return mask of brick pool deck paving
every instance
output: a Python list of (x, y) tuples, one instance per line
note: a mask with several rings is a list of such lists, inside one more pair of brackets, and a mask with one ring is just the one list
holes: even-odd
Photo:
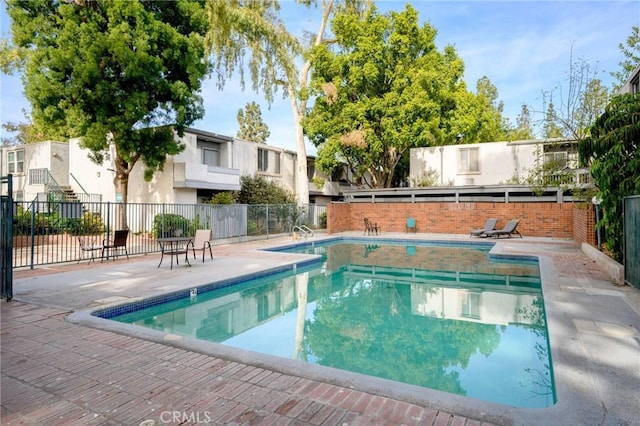
[[(1, 301), (0, 370), (0, 425), (128, 425), (181, 424), (294, 425), (410, 425), (467, 426), (520, 423), (511, 417), (479, 411), (474, 415), (467, 410), (441, 409), (435, 404), (390, 396), (352, 386), (343, 386), (317, 379), (270, 369), (262, 366), (101, 329), (91, 328), (67, 321), (66, 317), (73, 312), (107, 299), (124, 298), (123, 293), (133, 293), (152, 277), (164, 292), (168, 289), (162, 280), (174, 280), (183, 272), (191, 281), (199, 267), (201, 272), (234, 259), (246, 265), (249, 259), (267, 256), (251, 250), (263, 246), (292, 241), (286, 240), (214, 246), (214, 262), (203, 264), (193, 261), (194, 268), (171, 271), (156, 267), (158, 258), (154, 256), (139, 256), (110, 263), (61, 265), (14, 272), (14, 301)], [(559, 278), (595, 294), (620, 291), (597, 265), (569, 243), (560, 243), (558, 252), (548, 251), (556, 242), (538, 242)], [(141, 272), (141, 277), (133, 280), (136, 287), (127, 287), (111, 294), (105, 285), (98, 285), (104, 274), (118, 273), (112, 280), (123, 279), (125, 268)], [(603, 417), (599, 424), (634, 424), (624, 415)], [(532, 241), (508, 242), (511, 252), (530, 252)], [(626, 304), (640, 303), (637, 290), (625, 287)], [(639, 376), (633, 361), (623, 367), (630, 371), (632, 385)], [(87, 281), (77, 287), (73, 282), (81, 276)], [(72, 297), (73, 288), (77, 288), (82, 298)], [(636, 351), (640, 340), (632, 331), (630, 336), (636, 339)], [(60, 283), (60, 289), (51, 288), (55, 280)], [(279, 254), (284, 262), (290, 261), (285, 254)], [(565, 291), (577, 293), (569, 284)], [(615, 402), (622, 407), (630, 401)], [(82, 293), (88, 286), (93, 293)], [(590, 417), (585, 417), (585, 424), (590, 424)], [(430, 238), (418, 234), (415, 238)]]

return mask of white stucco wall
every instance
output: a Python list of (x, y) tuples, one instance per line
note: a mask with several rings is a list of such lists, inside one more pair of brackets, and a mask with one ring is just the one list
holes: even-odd
[(257, 160), (257, 154), (258, 144), (239, 140), (234, 140), (233, 147), (233, 168), (240, 170), (240, 176), (248, 175), (253, 176), (256, 172), (258, 167)]
[(49, 152), (48, 156), (50, 173), (58, 184), (61, 186), (69, 186), (70, 177), (68, 172), (69, 156), (68, 143), (54, 141), (45, 142), (48, 146)]
[[(113, 145), (110, 149), (109, 158), (104, 161), (103, 165), (96, 165), (87, 158), (88, 151), (79, 147), (79, 139), (71, 139), (69, 145), (69, 153), (70, 165), (69, 172), (74, 174), (82, 186), (90, 194), (102, 194), (102, 202), (116, 202), (117, 200), (114, 182), (115, 172), (115, 150)], [(150, 183), (144, 180), (144, 164), (140, 161), (135, 165), (129, 177), (128, 196), (128, 201), (135, 203), (172, 203), (176, 202), (173, 186), (173, 158), (169, 156), (164, 167), (164, 171), (155, 173)], [(78, 184), (71, 179), (71, 185), (75, 192), (82, 192)], [(193, 196), (188, 198), (190, 203), (196, 203), (195, 190), (191, 190)]]
[[(68, 165), (68, 147), (66, 143), (54, 141), (45, 141), (7, 149), (8, 150), (24, 149), (24, 172), (14, 174), (14, 193), (17, 191), (23, 191), (23, 201), (30, 201), (36, 198), (38, 194), (45, 192), (46, 185), (42, 184), (31, 184), (29, 178), (29, 170), (34, 169), (47, 169), (58, 185), (63, 186), (69, 185), (69, 176), (67, 171)], [(5, 152), (2, 157), (6, 156)]]
[[(492, 185), (506, 182), (514, 176), (521, 178), (525, 177), (534, 164), (536, 152), (536, 144), (530, 143), (493, 142), (489, 143), (456, 145), (437, 147), (416, 148), (410, 149), (410, 186), (415, 186), (415, 182), (421, 178), (430, 169), (437, 173), (437, 185), (452, 185), (456, 186), (471, 185)], [(459, 149), (478, 149), (479, 172), (459, 172)]]
[(90, 160), (88, 156), (89, 150), (80, 148), (80, 138), (70, 139), (68, 148), (69, 162), (69, 174), (73, 174), (77, 180), (77, 183), (72, 177), (69, 183), (73, 190), (78, 193), (83, 193), (82, 187), (89, 194), (102, 194), (102, 201), (107, 202), (115, 202), (115, 189), (113, 181), (115, 174), (115, 168), (113, 159), (115, 158), (115, 149), (112, 148), (109, 153), (109, 158), (105, 158), (104, 164), (99, 165)]

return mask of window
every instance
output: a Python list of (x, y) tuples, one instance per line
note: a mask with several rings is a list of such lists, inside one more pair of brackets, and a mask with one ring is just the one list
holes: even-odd
[(272, 152), (272, 153), (274, 157), (274, 173), (279, 174), (281, 173), (280, 166), (280, 153), (278, 152)]
[(222, 149), (220, 143), (208, 140), (201, 138), (197, 138), (197, 148), (201, 150), (201, 160), (202, 164), (213, 167), (221, 167), (221, 154)]
[(263, 321), (269, 318), (269, 300), (267, 295), (263, 295), (263, 296), (257, 298), (257, 307), (258, 321), (262, 322)]
[(210, 166), (216, 167), (220, 167), (220, 154), (218, 149), (206, 148), (202, 148), (202, 160), (203, 164)]
[(344, 184), (348, 183), (347, 175), (347, 170), (345, 166), (339, 166), (334, 169), (333, 170), (331, 174), (331, 181), (334, 182), (339, 182)]
[(558, 169), (562, 169), (567, 166), (568, 154), (567, 152), (548, 152), (544, 154), (544, 163), (549, 164)]
[(281, 165), (280, 152), (268, 150), (269, 149), (258, 148), (258, 171), (262, 172), (266, 172), (274, 174), (281, 174)]
[(469, 318), (480, 319), (480, 313), (481, 293), (474, 293), (462, 292), (461, 299), (461, 316)]
[(269, 160), (269, 151), (261, 148), (258, 148), (258, 171), (264, 172), (268, 171)]
[(19, 173), (24, 173), (24, 149), (19, 150), (11, 151), (7, 152), (8, 173), (12, 174)]
[(313, 162), (308, 162), (307, 165), (307, 173), (308, 181), (311, 182), (312, 182), (315, 174), (315, 163)]
[(478, 148), (460, 148), (459, 151), (459, 166), (458, 171), (461, 173), (479, 173), (479, 163)]

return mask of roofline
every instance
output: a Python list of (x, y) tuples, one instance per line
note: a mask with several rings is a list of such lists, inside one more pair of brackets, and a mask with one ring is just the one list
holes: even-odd
[(197, 129), (188, 127), (183, 130), (184, 131), (195, 135), (223, 141), (228, 142), (232, 142), (235, 138), (228, 136)]
[(623, 91), (628, 86), (632, 83), (630, 82), (635, 79), (640, 73), (640, 63), (639, 65), (635, 67), (635, 69), (631, 72), (626, 81), (620, 88), (618, 92), (619, 94), (623, 94), (628, 93)]

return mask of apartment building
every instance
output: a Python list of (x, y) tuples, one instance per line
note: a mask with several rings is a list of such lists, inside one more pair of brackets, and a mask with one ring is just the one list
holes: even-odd
[(589, 182), (589, 171), (579, 167), (577, 147), (577, 141), (568, 139), (556, 138), (558, 139), (510, 141), (416, 148), (410, 149), (410, 187), (424, 186), (424, 182), (431, 181), (430, 186), (448, 186), (493, 185), (524, 182), (532, 171), (547, 163), (554, 163), (555, 167), (571, 171), (575, 175), (574, 184), (579, 185)]
[[(205, 202), (218, 192), (240, 190), (240, 178), (244, 175), (258, 175), (275, 182), (295, 193), (295, 180), (297, 153), (274, 146), (256, 143), (193, 128), (187, 128), (182, 138), (176, 137), (186, 147), (181, 153), (168, 157), (162, 171), (156, 172), (150, 182), (144, 181), (144, 165), (140, 161), (129, 175), (128, 202), (151, 203), (195, 204)], [(89, 159), (89, 151), (80, 147), (80, 139), (71, 139), (68, 143), (53, 141), (45, 141), (41, 143), (3, 147), (0, 166), (3, 174), (13, 174), (13, 199), (27, 201), (45, 197), (52, 191), (69, 193), (83, 201), (121, 202), (123, 197), (115, 188), (115, 147), (111, 146), (102, 165), (98, 165)], [(324, 176), (324, 185), (319, 188), (312, 181), (321, 175), (314, 169), (314, 157), (308, 157), (309, 203), (325, 204), (340, 196), (343, 184)]]

